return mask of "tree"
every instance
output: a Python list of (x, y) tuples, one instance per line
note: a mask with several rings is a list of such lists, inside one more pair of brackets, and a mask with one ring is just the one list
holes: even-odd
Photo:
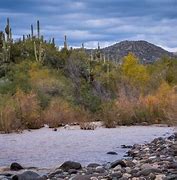
[(123, 75), (128, 82), (133, 85), (137, 87), (138, 85), (141, 88), (145, 86), (148, 82), (150, 77), (149, 76), (146, 66), (139, 63), (137, 58), (131, 53), (130, 53), (126, 56), (125, 56), (123, 61), (122, 68), (121, 67)]

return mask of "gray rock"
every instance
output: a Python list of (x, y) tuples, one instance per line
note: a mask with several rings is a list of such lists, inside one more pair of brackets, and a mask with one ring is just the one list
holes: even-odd
[(177, 180), (177, 174), (172, 174), (168, 175), (165, 179), (166, 180)]
[(124, 162), (127, 168), (128, 167), (134, 167), (135, 165), (135, 163), (130, 160), (124, 160)]
[(134, 146), (128, 145), (121, 145), (121, 148), (126, 149), (130, 149)]
[(36, 173), (31, 171), (25, 171), (25, 172), (21, 174), (15, 175), (12, 177), (12, 180), (47, 180), (43, 178), (39, 176), (40, 175)]
[(96, 163), (91, 163), (86, 167), (91, 168), (95, 168), (99, 166), (101, 165)]
[(112, 151), (108, 152), (107, 153), (107, 154), (112, 155), (118, 155), (116, 152)]
[(91, 180), (89, 179), (94, 176), (90, 175), (76, 175), (76, 176), (70, 179), (71, 180)]
[(48, 175), (49, 178), (55, 177), (57, 175), (62, 173), (63, 171), (60, 169), (58, 169)]
[(70, 174), (77, 174), (78, 171), (75, 169), (69, 169), (68, 172)]
[(126, 163), (122, 160), (118, 160), (116, 161), (115, 161), (110, 164), (110, 168), (114, 168), (118, 165), (120, 165), (122, 167), (126, 167)]
[(177, 169), (177, 162), (172, 162), (174, 163), (170, 163), (168, 166), (168, 169)]
[(100, 173), (104, 173), (105, 171), (105, 170), (102, 166), (98, 166), (97, 168), (96, 166), (95, 172)]
[(155, 168), (148, 168), (143, 170), (139, 172), (138, 171), (138, 176), (147, 176), (152, 173), (162, 173), (162, 170)]
[(117, 173), (112, 173), (111, 176), (113, 178), (121, 178), (122, 177), (122, 173), (120, 172), (115, 172)]
[(14, 162), (14, 164), (13, 162), (10, 166), (10, 170), (14, 171), (18, 171), (24, 169), (19, 163)]
[(73, 169), (78, 170), (82, 169), (82, 167), (80, 163), (71, 161), (67, 161), (63, 163), (59, 168), (63, 170), (64, 171), (68, 171), (69, 169)]

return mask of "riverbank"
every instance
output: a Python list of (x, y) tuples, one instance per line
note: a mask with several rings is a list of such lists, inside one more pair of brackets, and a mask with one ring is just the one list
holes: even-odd
[(68, 161), (64, 163), (60, 166), (54, 169), (50, 170), (46, 173), (43, 173), (48, 169), (36, 169), (32, 168), (24, 170), (22, 166), (16, 163), (11, 164), (11, 171), (7, 171), (8, 169), (2, 173), (3, 170), (1, 168), (0, 175), (0, 179), (7, 180), (7, 179), (18, 180), (45, 180), (49, 179), (54, 180), (68, 179), (73, 180), (113, 180), (119, 179), (122, 180), (126, 180), (130, 179), (135, 180), (141, 180), (145, 179), (154, 180), (177, 180), (177, 133), (165, 138), (155, 138), (152, 142), (141, 145), (135, 144), (127, 153), (128, 158), (115, 161), (111, 163), (107, 163), (102, 165), (94, 163), (89, 164), (88, 166), (84, 167), (78, 162)]

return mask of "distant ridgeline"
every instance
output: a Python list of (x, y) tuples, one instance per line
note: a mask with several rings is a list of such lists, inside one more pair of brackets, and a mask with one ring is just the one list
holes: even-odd
[[(81, 48), (77, 48), (83, 50), (84, 50), (90, 58), (90, 60), (102, 61), (105, 62), (106, 60), (116, 62), (114, 63), (119, 64), (121, 63), (123, 58), (131, 52), (132, 53), (138, 58), (140, 62), (144, 64), (148, 63), (152, 63), (157, 60), (165, 56), (172, 57), (176, 55), (163, 49), (159, 47), (145, 41), (123, 41), (110, 46), (109, 46), (105, 48), (100, 48), (99, 42), (97, 49), (88, 49), (84, 48), (84, 44), (83, 42)], [(11, 26), (10, 25), (9, 18), (7, 18), (7, 24), (5, 28), (5, 32), (1, 31), (0, 32), (0, 59), (1, 63), (4, 62), (9, 62), (12, 56), (11, 54), (12, 52), (12, 45), (16, 43), (20, 44), (18, 43), (32, 42), (33, 48), (33, 52), (32, 52), (35, 57), (36, 61), (43, 61), (43, 60), (46, 55), (45, 50), (46, 46), (50, 46), (54, 48), (59, 52), (59, 48), (55, 46), (55, 39), (51, 38), (49, 41), (45, 40), (43, 35), (41, 35), (40, 28), (40, 23), (38, 19), (37, 23), (37, 27), (36, 34), (34, 33), (34, 29), (32, 24), (31, 27), (31, 33), (26, 35), (24, 35), (20, 38), (14, 41), (13, 39)], [(65, 49), (66, 50), (72, 50), (72, 47), (69, 48), (67, 42), (67, 37), (65, 34), (64, 41), (64, 46), (61, 50)], [(25, 51), (21, 54), (25, 55)]]
[(98, 50), (95, 50), (91, 49), (87, 50), (88, 53), (92, 53), (91, 52), (95, 54), (99, 49), (100, 54), (100, 58), (104, 59), (108, 59), (115, 62), (116, 63), (121, 63), (123, 58), (129, 54), (130, 52), (132, 53), (139, 59), (140, 63), (146, 64), (148, 63), (152, 63), (158, 60), (163, 57), (172, 57), (176, 56), (174, 54), (163, 49), (162, 48), (150, 43), (146, 41), (123, 41), (110, 46), (100, 49), (100, 47), (98, 44)]

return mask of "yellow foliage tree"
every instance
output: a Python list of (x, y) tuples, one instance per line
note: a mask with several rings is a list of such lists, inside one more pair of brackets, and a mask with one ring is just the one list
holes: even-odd
[(133, 85), (141, 87), (141, 88), (145, 86), (149, 80), (150, 79), (149, 75), (145, 66), (139, 63), (137, 58), (131, 53), (130, 53), (126, 56), (125, 56), (123, 61), (122, 68), (122, 72), (125, 78)]

